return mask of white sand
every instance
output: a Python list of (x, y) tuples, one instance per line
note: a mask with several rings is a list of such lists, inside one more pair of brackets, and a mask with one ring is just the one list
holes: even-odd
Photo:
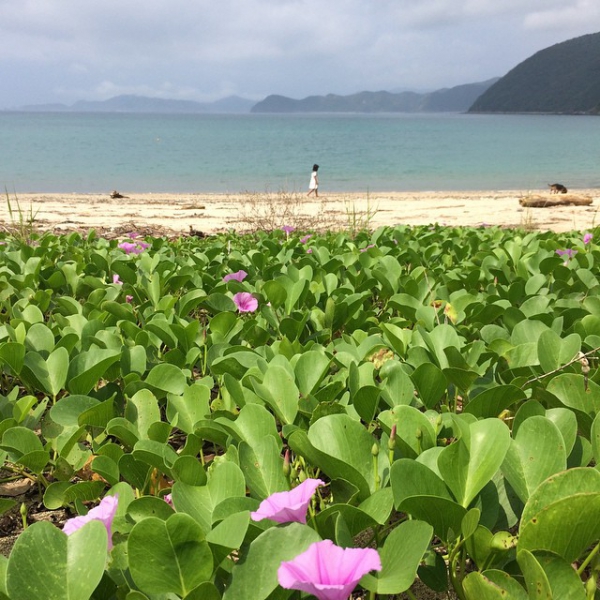
[(63, 232), (88, 229), (143, 228), (187, 234), (191, 228), (208, 234), (234, 229), (240, 231), (262, 226), (268, 229), (270, 223), (279, 226), (311, 222), (337, 228), (345, 227), (354, 218), (358, 224), (369, 222), (370, 227), (399, 224), (420, 225), (437, 223), (452, 226), (478, 226), (482, 224), (556, 231), (587, 230), (600, 223), (597, 217), (600, 190), (572, 190), (577, 194), (591, 196), (593, 205), (543, 208), (522, 208), (517, 200), (533, 191), (506, 191), (426, 192), (356, 193), (323, 193), (317, 198), (296, 194), (286, 196), (279, 194), (174, 194), (121, 192), (128, 198), (112, 199), (109, 194), (88, 194), (32, 193), (9, 196), (13, 214), (9, 213), (7, 200), (0, 202), (0, 222), (5, 228), (19, 222), (21, 214), (26, 222), (32, 215), (36, 229)]

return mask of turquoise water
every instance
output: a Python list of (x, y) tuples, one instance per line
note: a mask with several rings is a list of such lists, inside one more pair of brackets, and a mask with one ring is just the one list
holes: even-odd
[(539, 189), (557, 180), (571, 188), (600, 188), (600, 117), (579, 116), (426, 114), (344, 115), (172, 115), (4, 113), (0, 113), (0, 185), (12, 192), (105, 192), (111, 190), (145, 192), (195, 192), (294, 191), (307, 189), (312, 164), (319, 163), (320, 191), (392, 191)]

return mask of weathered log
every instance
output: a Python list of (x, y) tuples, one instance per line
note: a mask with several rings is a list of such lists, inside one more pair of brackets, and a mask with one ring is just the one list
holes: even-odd
[(590, 196), (579, 195), (575, 194), (534, 194), (523, 197), (519, 199), (519, 204), (524, 207), (542, 207), (565, 206), (573, 205), (580, 206), (587, 206), (592, 204), (593, 200)]

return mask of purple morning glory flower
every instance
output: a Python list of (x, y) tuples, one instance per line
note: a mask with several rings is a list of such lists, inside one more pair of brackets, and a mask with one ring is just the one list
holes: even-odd
[(360, 248), (360, 252), (365, 252), (369, 250), (370, 248), (374, 248), (375, 246), (375, 244), (370, 244), (365, 247), (361, 249)]
[(150, 244), (142, 241), (136, 242), (122, 242), (118, 244), (118, 248), (123, 250), (127, 254), (139, 254), (150, 247)]
[(130, 242), (123, 242), (118, 244), (118, 248), (122, 249), (126, 254), (138, 254), (142, 251), (141, 250), (136, 243)]
[(251, 294), (247, 292), (239, 292), (233, 296), (233, 300), (239, 312), (253, 312), (257, 310), (258, 306), (258, 300)]
[(233, 280), (236, 281), (241, 282), (246, 278), (248, 274), (244, 270), (240, 270), (240, 271), (233, 273), (228, 274), (223, 277), (223, 281), (226, 282)]
[(113, 274), (113, 284), (117, 284), (122, 285), (123, 283), (120, 279), (119, 275), (117, 274)]
[(566, 256), (568, 258), (573, 258), (577, 253), (577, 251), (571, 248), (568, 248), (563, 250), (561, 249), (557, 249), (555, 253), (562, 257)]
[(131, 304), (133, 301), (134, 297), (131, 295), (126, 295), (125, 300), (126, 298), (126, 302)]
[(295, 227), (286, 225), (282, 227), (282, 231), (288, 235), (292, 232), (295, 231)]
[(87, 523), (93, 520), (98, 520), (102, 522), (107, 529), (108, 537), (108, 549), (110, 550), (113, 546), (111, 537), (112, 535), (111, 529), (113, 520), (118, 506), (118, 495), (112, 496), (105, 496), (102, 500), (99, 505), (89, 511), (87, 515), (75, 517), (67, 520), (63, 526), (63, 530), (68, 536), (82, 527)]
[(170, 494), (166, 494), (163, 498), (166, 503), (170, 506), (173, 507), (172, 494), (168, 493)]
[(326, 485), (322, 480), (308, 478), (298, 486), (289, 491), (277, 492), (272, 494), (262, 501), (257, 511), (251, 513), (252, 520), (257, 521), (264, 519), (269, 519), (278, 523), (298, 522), (306, 525), (306, 519), (308, 507), (313, 496), (317, 488)]
[(587, 245), (588, 244), (592, 241), (593, 237), (593, 234), (589, 233), (585, 233), (583, 237), (583, 243)]
[(359, 580), (366, 574), (373, 570), (380, 571), (382, 567), (378, 552), (371, 548), (342, 548), (337, 546), (330, 540), (323, 540), (312, 544), (307, 550), (290, 561), (282, 562), (278, 570), (278, 581), (282, 588), (303, 591), (313, 595), (319, 600), (347, 600)]
[(304, 236), (299, 240), (302, 244), (306, 244), (308, 241), (312, 236), (312, 234), (308, 234)]

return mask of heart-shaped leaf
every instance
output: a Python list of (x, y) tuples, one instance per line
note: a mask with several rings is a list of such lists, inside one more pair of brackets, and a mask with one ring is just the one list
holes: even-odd
[(88, 600), (103, 576), (106, 560), (108, 539), (106, 527), (100, 521), (92, 521), (68, 536), (49, 522), (38, 522), (29, 527), (19, 536), (11, 553), (7, 571), (7, 587), (11, 600), (31, 600), (35, 598), (43, 598), (49, 600)]
[(134, 581), (141, 590), (149, 594), (172, 593), (184, 596), (201, 583), (210, 579), (213, 568), (213, 557), (201, 527), (193, 518), (185, 514), (174, 514), (165, 521), (155, 517), (144, 518), (134, 526), (129, 536), (127, 546), (131, 574)]
[(458, 441), (453, 443), (442, 451), (438, 459), (438, 466), (445, 482), (451, 490), (459, 504), (466, 508), (481, 490), (493, 477), (500, 467), (511, 442), (509, 430), (502, 421), (495, 419), (486, 419), (472, 423), (464, 431), (468, 435), (463, 435)]

